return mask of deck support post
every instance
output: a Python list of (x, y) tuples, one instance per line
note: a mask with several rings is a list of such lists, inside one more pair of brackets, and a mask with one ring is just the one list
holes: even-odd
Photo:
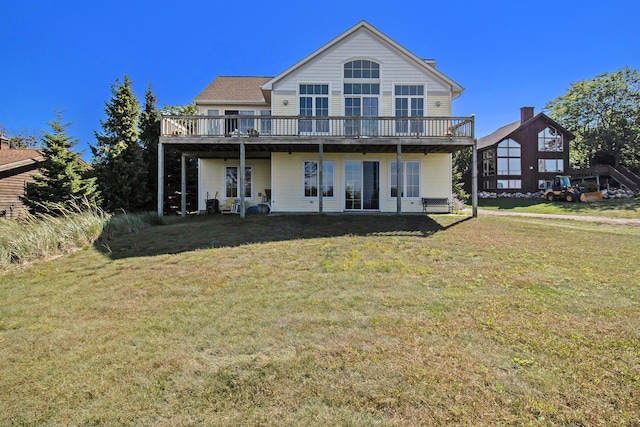
[(472, 215), (475, 219), (478, 214), (478, 180), (477, 176), (478, 174), (477, 151), (477, 140), (474, 139), (472, 150), (472, 163), (471, 161), (472, 168)]
[(163, 216), (164, 189), (164, 147), (162, 143), (158, 143), (157, 150), (158, 173), (157, 180), (158, 185), (157, 190), (157, 212), (159, 216)]
[(396, 214), (398, 215), (402, 214), (401, 201), (403, 191), (402, 178), (402, 168), (403, 170), (401, 158), (402, 150), (401, 145), (399, 142), (397, 145), (396, 175), (397, 189), (397, 198), (396, 196), (397, 205)]
[(186, 181), (186, 157), (184, 153), (181, 153), (181, 216), (186, 218), (186, 194), (187, 190)]
[(240, 165), (238, 174), (239, 176), (239, 186), (238, 190), (240, 194), (240, 217), (245, 219), (245, 146), (244, 142), (240, 142)]
[(319, 151), (318, 174), (318, 208), (319, 214), (323, 214), (323, 145), (321, 142), (319, 145)]

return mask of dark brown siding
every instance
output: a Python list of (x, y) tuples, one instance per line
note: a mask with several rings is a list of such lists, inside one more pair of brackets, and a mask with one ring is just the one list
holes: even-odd
[(478, 151), (478, 191), (484, 191), (483, 185), (483, 181), (490, 179), (494, 180), (499, 179), (522, 179), (522, 187), (520, 190), (506, 189), (494, 189), (486, 191), (499, 192), (535, 192), (539, 191), (538, 184), (538, 180), (549, 180), (556, 176), (557, 172), (538, 172), (538, 159), (563, 159), (564, 170), (563, 174), (569, 174), (569, 137), (563, 134), (563, 142), (564, 146), (562, 152), (552, 152), (538, 151), (538, 133), (548, 126), (558, 128), (542, 115), (536, 119), (529, 122), (526, 126), (518, 128), (510, 137), (521, 145), (521, 176), (504, 176), (482, 177), (482, 152), (488, 149), (496, 148), (497, 144), (482, 149)]
[(14, 218), (23, 213), (26, 209), (19, 199), (19, 196), (24, 195), (24, 187), (27, 182), (33, 182), (33, 174), (37, 173), (37, 168), (20, 173), (0, 178), (0, 212), (6, 210), (6, 215), (8, 219), (11, 214), (10, 206), (14, 205), (13, 214)]

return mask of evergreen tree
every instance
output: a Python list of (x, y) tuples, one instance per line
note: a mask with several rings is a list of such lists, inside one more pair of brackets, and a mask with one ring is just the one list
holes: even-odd
[(77, 142), (65, 133), (69, 124), (62, 124), (62, 116), (59, 111), (55, 120), (48, 123), (52, 130), (43, 134), (41, 152), (45, 160), (39, 170), (40, 174), (34, 176), (34, 182), (26, 183), (25, 194), (20, 200), (27, 206), (31, 213), (59, 213), (60, 209), (84, 206), (85, 201), (92, 205), (98, 202), (98, 194), (95, 179), (88, 177), (88, 165), (80, 160), (79, 155), (70, 150)]
[(472, 149), (469, 147), (453, 152), (452, 159), (452, 184), (453, 192), (460, 201), (467, 201), (469, 195), (464, 188), (465, 184), (464, 177), (467, 173), (471, 164)]
[(155, 209), (158, 189), (157, 187), (158, 179), (157, 175), (158, 165), (157, 155), (160, 132), (160, 125), (161, 117), (160, 113), (156, 108), (156, 99), (152, 91), (151, 85), (149, 85), (145, 93), (145, 104), (140, 116), (140, 139), (143, 150), (143, 160), (146, 165), (147, 177), (147, 193), (149, 197), (148, 204), (146, 209), (151, 210)]
[(112, 97), (105, 105), (106, 120), (101, 120), (102, 134), (96, 133), (97, 146), (91, 146), (95, 173), (103, 199), (103, 206), (106, 210), (113, 211), (118, 209), (131, 210), (143, 210), (149, 198), (147, 191), (147, 172), (142, 153), (142, 149), (138, 140), (139, 106), (136, 98), (131, 89), (131, 82), (125, 73), (121, 84), (118, 79), (111, 87)]

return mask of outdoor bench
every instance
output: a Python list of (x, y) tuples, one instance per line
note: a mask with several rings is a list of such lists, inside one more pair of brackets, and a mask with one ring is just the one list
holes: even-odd
[(428, 208), (434, 206), (432, 207), (436, 207), (447, 206), (447, 212), (451, 212), (451, 206), (448, 198), (422, 198), (422, 213), (428, 213)]

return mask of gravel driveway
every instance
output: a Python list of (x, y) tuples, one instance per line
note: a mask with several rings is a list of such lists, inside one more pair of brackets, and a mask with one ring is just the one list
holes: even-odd
[[(591, 216), (569, 215), (532, 213), (492, 210), (478, 209), (478, 215), (509, 216), (518, 216), (553, 219), (570, 220), (599, 223), (605, 224), (622, 225), (640, 228), (640, 219), (624, 218), (616, 218), (601, 216)], [(468, 213), (472, 213), (470, 209), (467, 209)]]

